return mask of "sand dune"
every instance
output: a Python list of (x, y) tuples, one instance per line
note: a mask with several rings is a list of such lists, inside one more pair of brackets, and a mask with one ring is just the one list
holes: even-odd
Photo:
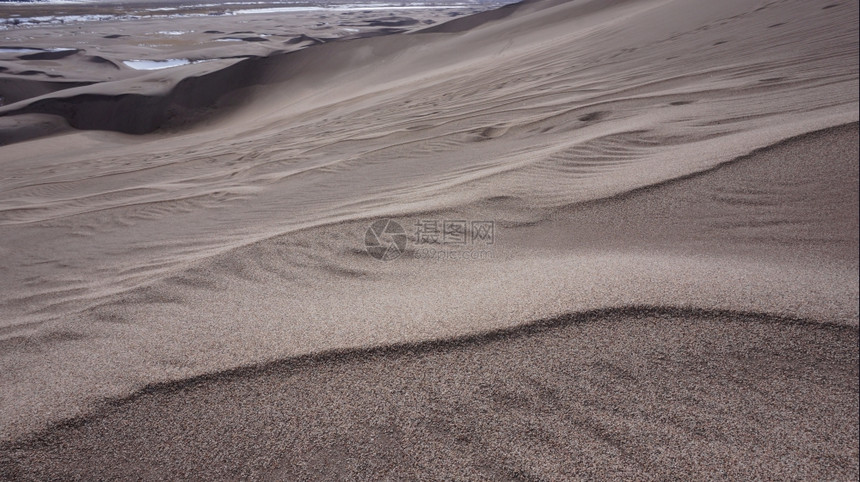
[[(449, 477), (466, 471), (476, 477), (768, 477), (853, 478), (858, 472), (858, 47), (857, 2), (532, 1), (402, 34), (315, 43), (312, 32), (264, 53), (199, 63), (39, 94), (34, 89), (0, 111), (0, 271), (0, 435), (5, 444), (0, 472), (19, 477), (171, 476), (346, 477), (362, 474)], [(494, 238), (443, 246), (420, 244), (420, 220), (465, 220), (467, 237), (478, 234), (475, 222), (493, 221)], [(399, 259), (381, 262), (366, 253), (367, 229), (378, 219), (393, 219), (405, 228), (409, 243)], [(568, 320), (543, 331), (517, 326), (550, 319)], [(95, 453), (107, 453), (104, 464), (84, 463)], [(219, 28), (212, 36), (233, 36), (239, 29)], [(233, 42), (248, 50), (268, 42)], [(92, 54), (77, 52), (55, 62)]]
[(90, 416), (65, 423), (53, 431), (9, 450), (13, 463), (4, 467), (7, 473), (39, 479), (116, 479), (132, 473), (145, 479), (188, 478), (326, 479), (393, 478), (548, 480), (579, 478), (656, 478), (747, 477), (851, 479), (856, 472), (857, 406), (857, 331), (851, 328), (737, 313), (657, 309), (623, 309), (582, 314), (479, 337), (361, 351), (334, 352), (153, 387), (105, 406)]

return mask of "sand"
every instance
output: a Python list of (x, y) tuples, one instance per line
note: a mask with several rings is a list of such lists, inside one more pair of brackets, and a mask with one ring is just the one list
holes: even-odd
[(478, 337), (367, 350), (333, 352), (158, 386), (114, 402), (89, 416), (71, 422), (9, 451), (16, 464), (5, 469), (21, 478), (99, 480), (123, 478), (130, 474), (150, 480), (174, 478), (299, 480), (412, 479), (556, 480), (580, 478), (769, 478), (850, 479), (856, 472), (857, 409), (857, 331), (851, 328), (744, 314), (655, 309), (602, 311), (576, 315)]
[[(0, 475), (12, 478), (344, 478), (804, 478), (855, 479), (858, 474), (858, 14), (856, 2), (532, 1), (396, 34), (314, 42), (305, 18), (286, 16), (283, 46), (255, 52), (263, 42), (235, 42), (239, 59), (201, 35), (187, 45), (154, 48), (166, 60), (217, 47), (220, 60), (140, 73), (121, 66), (115, 80), (87, 58), (112, 45), (112, 62), (128, 59), (131, 45), (91, 33), (86, 48), (46, 62), (72, 66), (67, 81), (93, 82), (69, 88), (13, 81), (19, 99), (0, 110), (0, 372)], [(407, 244), (396, 260), (379, 261), (366, 252), (368, 227), (383, 218), (403, 225)], [(423, 244), (427, 224), (465, 222), (464, 243)], [(164, 30), (190, 30), (191, 19), (171, 19)]]

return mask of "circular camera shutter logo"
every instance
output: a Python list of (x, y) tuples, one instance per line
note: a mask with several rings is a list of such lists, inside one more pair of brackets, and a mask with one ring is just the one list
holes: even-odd
[(406, 248), (408, 238), (402, 226), (393, 220), (385, 219), (374, 221), (367, 230), (365, 236), (365, 243), (368, 254), (377, 259), (385, 261), (394, 260), (401, 256)]

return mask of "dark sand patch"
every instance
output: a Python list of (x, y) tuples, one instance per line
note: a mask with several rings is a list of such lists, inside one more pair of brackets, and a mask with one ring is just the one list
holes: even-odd
[(56, 60), (65, 58), (76, 54), (81, 51), (78, 49), (65, 49), (61, 50), (47, 51), (19, 56), (19, 59), (24, 60)]
[(111, 402), (97, 415), (64, 423), (32, 440), (5, 447), (0, 472), (4, 477), (35, 479), (212, 479), (254, 478), (347, 480), (388, 478), (559, 480), (573, 478), (772, 478), (855, 479), (858, 472), (858, 329), (754, 314), (663, 308), (626, 308), (572, 315), (520, 328), (454, 340), (322, 354), (151, 387), (126, 399)]

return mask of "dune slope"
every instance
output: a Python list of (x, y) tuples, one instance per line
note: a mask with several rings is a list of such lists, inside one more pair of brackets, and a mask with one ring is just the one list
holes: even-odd
[(155, 387), (109, 405), (90, 417), (75, 420), (24, 444), (9, 448), (10, 458), (0, 461), (0, 472), (36, 479), (116, 479), (132, 474), (150, 480), (172, 478), (346, 480), (358, 478), (401, 478), (527, 480), (599, 478), (698, 478), (719, 475), (734, 478), (820, 478), (850, 480), (856, 475), (858, 388), (857, 331), (849, 328), (739, 313), (638, 308), (593, 312), (478, 337), (372, 350), (336, 352)]
[[(835, 406), (856, 407), (856, 337), (858, 321), (858, 51), (857, 2), (647, 0), (638, 2), (534, 2), (430, 32), (333, 42), (216, 71), (222, 78), (208, 90), (209, 74), (186, 79), (154, 76), (146, 86), (155, 120), (184, 82), (206, 97), (195, 108), (224, 93), (236, 102), (200, 124), (138, 136), (99, 131), (79, 131), (0, 147), (0, 304), (0, 438), (13, 442), (50, 427), (49, 437), (75, 437), (53, 423), (86, 415), (109, 399), (123, 399), (149, 385), (328, 351), (455, 338), (570, 314), (634, 305), (706, 310), (705, 339), (731, 346), (713, 326), (723, 320), (736, 338), (780, 335), (779, 324), (749, 325), (724, 312), (807, 320), (785, 344), (813, 342), (822, 322), (838, 333), (839, 359), (824, 367)], [(71, 102), (80, 109), (94, 107), (110, 122), (126, 91), (100, 92), (95, 84), (55, 93), (12, 106), (22, 114), (0, 118), (62, 123), (71, 118), (26, 107)], [(492, 221), (496, 233), (492, 244), (449, 246), (428, 253), (416, 230), (420, 220)], [(399, 259), (379, 262), (365, 252), (366, 229), (380, 218), (392, 218), (405, 227), (409, 246)], [(641, 317), (624, 315), (589, 340), (618, 335), (634, 344), (644, 326)], [(857, 471), (857, 446), (828, 454), (841, 459), (832, 473), (803, 468), (807, 476), (837, 477)], [(655, 338), (680, 336), (700, 315), (682, 315), (656, 325)], [(733, 356), (704, 350), (696, 360), (714, 359), (715, 380), (731, 371)], [(148, 411), (134, 402), (122, 416), (136, 427)], [(227, 397), (238, 379), (204, 388)], [(337, 393), (320, 391), (312, 400), (340, 403)], [(733, 426), (764, 422), (747, 413), (733, 420)], [(857, 427), (846, 425), (833, 444), (842, 444)], [(186, 395), (169, 392), (162, 403), (181, 403)], [(679, 378), (692, 387), (702, 381), (683, 371)], [(646, 473), (649, 454), (632, 450)], [(797, 354), (786, 367), (802, 366), (808, 354)], [(809, 439), (796, 446), (801, 453), (821, 441)], [(679, 409), (681, 402), (671, 400), (656, 411)], [(79, 430), (97, 432), (100, 418)], [(597, 409), (612, 411), (610, 401), (599, 400)], [(31, 136), (45, 133), (21, 121)], [(560, 357), (570, 348), (545, 348)], [(253, 63), (253, 78), (239, 74)], [(842, 420), (832, 409), (826, 420)]]

